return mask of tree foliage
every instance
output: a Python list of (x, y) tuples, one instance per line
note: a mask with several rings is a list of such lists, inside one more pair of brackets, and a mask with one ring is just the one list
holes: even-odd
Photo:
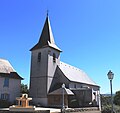
[(101, 102), (102, 106), (106, 106), (111, 104), (111, 97), (109, 96), (105, 96), (101, 95)]
[[(102, 113), (111, 113), (111, 96), (107, 96), (101, 95), (102, 111)], [(117, 91), (113, 97), (114, 109), (114, 113), (120, 113), (120, 91)]]
[(24, 94), (22, 93), (27, 93), (28, 95), (29, 92), (27, 84), (23, 84), (22, 82), (21, 87), (21, 93)]
[(120, 107), (120, 91), (118, 91), (115, 93), (114, 100), (114, 104), (119, 105)]

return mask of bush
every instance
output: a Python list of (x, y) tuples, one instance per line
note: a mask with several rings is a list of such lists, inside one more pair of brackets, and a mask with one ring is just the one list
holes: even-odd
[(111, 104), (111, 97), (109, 96), (105, 96), (101, 95), (101, 102), (102, 106), (112, 105)]
[[(102, 109), (102, 113), (111, 113), (111, 105), (105, 105), (107, 106), (103, 106)], [(114, 105), (114, 113), (120, 113), (120, 106)]]
[(114, 104), (119, 105), (120, 107), (120, 91), (118, 91), (115, 93), (114, 100)]
[(106, 105), (102, 107), (102, 113), (111, 113), (111, 106), (110, 105)]
[(28, 95), (29, 92), (27, 84), (23, 84), (22, 82), (21, 87), (21, 93), (24, 94), (22, 93), (27, 93)]
[(120, 113), (120, 106), (116, 105), (114, 107), (115, 113)]

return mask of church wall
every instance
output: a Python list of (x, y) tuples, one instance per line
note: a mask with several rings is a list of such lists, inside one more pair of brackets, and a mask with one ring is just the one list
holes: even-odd
[(42, 106), (47, 106), (48, 104), (48, 99), (46, 98), (33, 98), (32, 100), (34, 104)]
[[(61, 64), (60, 63), (60, 52), (50, 48), (48, 48), (48, 75), (52, 77), (54, 76), (56, 69), (57, 65)], [(53, 60), (53, 55), (54, 53), (56, 57), (56, 61), (54, 63)]]
[[(36, 100), (39, 100), (41, 98), (47, 98), (47, 66), (48, 68), (47, 63), (48, 62), (47, 57), (48, 51), (44, 48), (42, 49), (40, 49), (32, 51), (31, 56), (32, 54), (31, 59), (31, 66), (30, 81), (30, 96), (33, 98), (33, 102), (35, 102), (37, 101), (34, 101), (34, 98), (38, 98)], [(41, 58), (39, 62), (38, 60), (38, 54), (41, 53)]]
[(59, 82), (61, 83), (65, 83), (68, 88), (68, 85), (70, 82), (64, 75), (62, 71), (59, 69), (58, 68), (58, 73), (57, 73), (59, 77)]
[[(58, 74), (58, 68), (56, 70), (54, 75), (54, 78), (53, 79), (51, 79), (52, 81), (50, 81), (51, 83), (50, 89), (49, 92), (52, 92), (53, 90), (56, 90), (56, 88), (60, 88), (59, 85), (60, 84), (60, 77), (61, 75)], [(50, 80), (50, 79), (49, 80)]]
[[(31, 60), (31, 72), (30, 76), (32, 77), (32, 76), (36, 77), (45, 76), (47, 75), (47, 61), (48, 63), (47, 57), (48, 51), (44, 48), (42, 49), (32, 51), (31, 55), (32, 53)], [(38, 53), (40, 53), (41, 51), (41, 59), (39, 63), (38, 61)]]
[[(100, 101), (99, 96), (100, 92), (99, 94), (99, 86), (95, 86), (87, 84), (75, 82), (69, 81), (64, 75), (61, 71), (62, 70), (58, 69), (56, 75), (56, 83), (62, 83), (60, 84), (64, 83), (66, 84), (65, 87), (71, 89), (72, 91), (74, 91), (72, 90), (77, 91), (76, 96), (77, 100), (79, 100), (80, 107), (81, 106), (83, 105), (82, 102), (83, 100), (84, 102), (84, 107), (85, 106), (89, 106), (90, 101), (92, 103), (94, 100), (95, 98), (96, 102), (94, 105), (96, 105), (94, 106), (99, 105)], [(82, 96), (81, 97), (78, 95), (80, 95), (84, 94), (84, 101)], [(95, 96), (94, 94), (95, 91)]]
[[(84, 101), (90, 100), (91, 98), (91, 102), (93, 102), (95, 106), (98, 105), (100, 105), (100, 93), (99, 88), (100, 87), (91, 85), (80, 83), (74, 82), (70, 82), (69, 86), (69, 90), (70, 89), (74, 91), (76, 90), (78, 93), (78, 91), (82, 93), (83, 92), (82, 90), (84, 90), (84, 91), (83, 95), (84, 93), (85, 95), (84, 94), (85, 100)], [(86, 90), (88, 92), (85, 93)], [(76, 95), (80, 95), (78, 94), (76, 93)], [(88, 98), (89, 96), (89, 100)]]
[[(52, 84), (53, 79), (55, 76), (56, 69), (58, 64), (59, 66), (60, 60), (60, 52), (50, 48), (48, 48), (48, 80), (47, 84), (48, 82), (47, 87), (48, 91), (47, 89), (48, 93)], [(55, 54), (56, 58), (55, 62), (53, 62), (53, 54)]]
[(99, 89), (99, 87), (97, 86), (95, 86), (88, 84), (75, 82), (70, 82), (69, 84), (69, 88), (72, 88), (70, 89), (75, 88), (89, 88), (95, 90), (93, 91), (98, 91)]
[(47, 81), (45, 79), (47, 78), (43, 77), (39, 77), (41, 78), (31, 78), (31, 85), (32, 83), (30, 90), (30, 96), (36, 98), (42, 98), (47, 96), (46, 91), (46, 87)]
[[(48, 93), (51, 86), (52, 80), (53, 80), (57, 65), (59, 64), (60, 57), (59, 56), (60, 52), (56, 50), (49, 47), (46, 47), (44, 48), (32, 51), (31, 65), (31, 69), (30, 84), (30, 96), (37, 99), (32, 99), (34, 100), (33, 101), (35, 100), (36, 104), (38, 101), (39, 100), (46, 100), (47, 96)], [(41, 58), (40, 62), (38, 62), (38, 53), (41, 53)], [(53, 54), (55, 54), (56, 59), (54, 63), (53, 61)], [(48, 103), (45, 102), (45, 104), (44, 103), (43, 101), (43, 105), (45, 105)]]

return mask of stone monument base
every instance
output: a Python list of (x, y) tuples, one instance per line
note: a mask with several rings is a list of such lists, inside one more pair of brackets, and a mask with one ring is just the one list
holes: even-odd
[(41, 110), (29, 111), (14, 111), (4, 110), (0, 110), (0, 113), (50, 113), (50, 110)]
[(15, 105), (9, 107), (9, 111), (23, 111), (25, 112), (28, 111), (26, 112), (31, 111), (35, 111), (35, 108), (37, 107), (33, 106), (26, 107), (14, 106)]

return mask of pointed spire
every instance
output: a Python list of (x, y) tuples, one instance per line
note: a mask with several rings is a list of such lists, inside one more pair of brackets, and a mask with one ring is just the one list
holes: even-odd
[(47, 10), (47, 15), (45, 23), (40, 37), (39, 41), (31, 50), (31, 51), (34, 50), (42, 48), (48, 46), (58, 50), (58, 51), (62, 51), (55, 45), (54, 38), (52, 32), (52, 31), (49, 19), (48, 15), (48, 11)]

